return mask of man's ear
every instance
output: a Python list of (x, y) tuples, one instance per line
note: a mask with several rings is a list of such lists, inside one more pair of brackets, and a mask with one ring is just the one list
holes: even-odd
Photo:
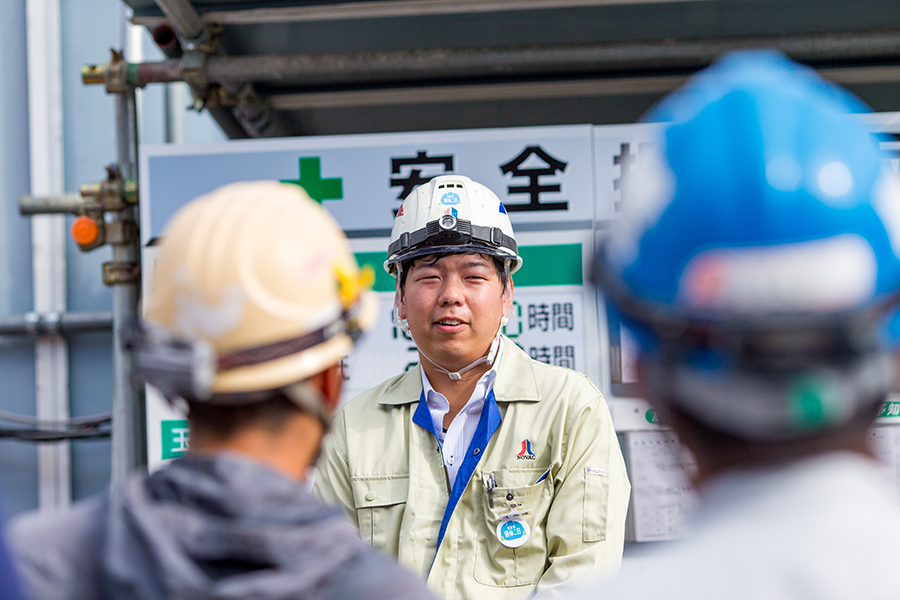
[(395, 292), (397, 296), (396, 304), (398, 308), (398, 312), (400, 320), (404, 320), (407, 318), (406, 314), (405, 297), (406, 299), (405, 292), (403, 288), (398, 288)]
[(335, 410), (339, 401), (343, 380), (343, 370), (340, 362), (335, 364), (311, 378), (311, 383), (323, 394), (327, 408), (331, 411)]
[(513, 282), (511, 276), (505, 291), (504, 291), (502, 295), (502, 300), (503, 314), (505, 315), (509, 314), (513, 307)]

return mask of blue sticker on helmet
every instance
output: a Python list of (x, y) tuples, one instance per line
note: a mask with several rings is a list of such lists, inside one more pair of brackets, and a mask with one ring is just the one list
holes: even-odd
[(499, 212), (503, 214), (508, 214), (507, 211), (502, 203), (500, 203), (499, 206)]
[(455, 205), (460, 203), (460, 199), (459, 195), (453, 192), (447, 192), (442, 196), (440, 200), (440, 204), (445, 205)]

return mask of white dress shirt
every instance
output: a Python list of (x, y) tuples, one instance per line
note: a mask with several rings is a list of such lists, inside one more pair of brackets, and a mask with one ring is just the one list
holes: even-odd
[(421, 365), (420, 369), (425, 397), (442, 452), (442, 457), (448, 473), (450, 487), (452, 491), (457, 473), (473, 437), (482, 413), (485, 400), (492, 387), (497, 374), (497, 369), (503, 352), (504, 342), (501, 338), (497, 354), (491, 368), (480, 377), (472, 394), (466, 404), (454, 418), (448, 429), (444, 432), (443, 425), (444, 417), (449, 409), (449, 403), (445, 396), (435, 391)]

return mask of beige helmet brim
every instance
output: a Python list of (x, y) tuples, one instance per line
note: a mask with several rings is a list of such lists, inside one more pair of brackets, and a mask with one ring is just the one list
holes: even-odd
[[(321, 344), (298, 353), (255, 365), (240, 367), (218, 372), (213, 385), (213, 392), (222, 394), (249, 392), (284, 387), (313, 376), (337, 363), (351, 352), (355, 343), (348, 334), (341, 334)], [(377, 319), (379, 302), (376, 294), (372, 292), (365, 292), (360, 295), (356, 310), (356, 323), (363, 334), (372, 329)]]

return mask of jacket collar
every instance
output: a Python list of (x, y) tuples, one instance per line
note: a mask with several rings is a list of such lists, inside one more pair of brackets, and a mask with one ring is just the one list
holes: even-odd
[[(516, 344), (504, 336), (504, 350), (493, 387), (496, 402), (539, 401), (541, 396), (534, 374), (531, 358)], [(382, 405), (400, 405), (418, 402), (423, 390), (421, 376), (418, 368), (411, 368), (397, 379), (385, 392), (377, 402)]]

